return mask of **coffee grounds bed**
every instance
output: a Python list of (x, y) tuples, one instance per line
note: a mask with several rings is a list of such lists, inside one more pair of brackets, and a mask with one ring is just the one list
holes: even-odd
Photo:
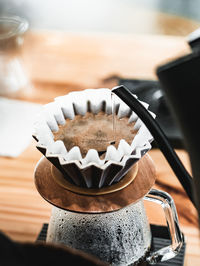
[[(171, 243), (167, 227), (165, 226), (161, 226), (150, 224), (152, 235), (152, 240), (151, 251), (155, 251), (164, 247), (171, 244)], [(155, 264), (153, 265), (162, 266), (183, 266), (184, 264), (185, 253), (186, 245), (186, 244), (185, 241), (179, 253), (176, 257), (165, 262)], [(43, 224), (42, 228), (37, 238), (36, 242), (45, 241), (46, 241), (47, 230), (48, 228), (48, 224), (44, 223), (46, 224)], [(149, 264), (144, 264), (147, 265), (151, 265)]]

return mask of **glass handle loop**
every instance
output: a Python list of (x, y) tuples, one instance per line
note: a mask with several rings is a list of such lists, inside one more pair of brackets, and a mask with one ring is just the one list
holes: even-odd
[(171, 196), (167, 193), (159, 190), (153, 189), (145, 196), (145, 198), (143, 199), (159, 204), (163, 208), (167, 224), (171, 239), (171, 245), (165, 247), (160, 249), (160, 250), (153, 252), (151, 252), (149, 256), (147, 258), (147, 262), (151, 264), (156, 264), (156, 263), (168, 260), (176, 256), (179, 252), (183, 244), (184, 240), (183, 235), (180, 229), (178, 219), (176, 208), (173, 200)]

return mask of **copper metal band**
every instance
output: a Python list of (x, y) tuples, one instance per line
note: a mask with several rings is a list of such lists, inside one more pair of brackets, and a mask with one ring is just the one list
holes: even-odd
[(96, 195), (101, 195), (108, 194), (113, 192), (118, 191), (124, 188), (130, 184), (133, 181), (137, 174), (138, 170), (138, 163), (136, 163), (126, 175), (126, 176), (121, 179), (118, 183), (106, 187), (100, 188), (89, 188), (81, 187), (74, 185), (66, 180), (63, 176), (61, 172), (52, 164), (51, 166), (51, 170), (52, 176), (57, 183), (65, 189), (66, 189), (72, 192), (83, 195), (91, 195), (95, 196)]

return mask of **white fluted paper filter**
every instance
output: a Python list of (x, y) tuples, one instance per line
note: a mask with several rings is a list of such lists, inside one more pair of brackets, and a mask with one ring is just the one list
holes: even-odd
[[(37, 147), (50, 162), (62, 172), (64, 177), (70, 182), (78, 186), (90, 188), (99, 188), (107, 186), (120, 181), (128, 171), (151, 147), (152, 136), (144, 124), (138, 117), (122, 100), (115, 96), (114, 106), (111, 97), (111, 89), (88, 89), (82, 91), (72, 92), (64, 96), (60, 96), (51, 103), (44, 106), (35, 123), (33, 136), (37, 141)], [(116, 118), (114, 118), (114, 123), (116, 127), (116, 133), (113, 129), (113, 118), (112, 113), (114, 109), (116, 113)], [(142, 102), (146, 109), (148, 109), (148, 104)], [(111, 144), (115, 140), (115, 145)]]

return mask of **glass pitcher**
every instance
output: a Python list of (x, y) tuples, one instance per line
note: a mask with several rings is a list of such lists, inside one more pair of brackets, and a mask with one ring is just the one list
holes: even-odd
[[(170, 259), (177, 255), (181, 248), (183, 243), (183, 236), (180, 230), (178, 220), (176, 209), (174, 202), (170, 195), (165, 192), (153, 189), (144, 197), (144, 198), (138, 201), (116, 211), (103, 213), (77, 213), (60, 209), (61, 208), (53, 207), (47, 234), (47, 242), (60, 243), (96, 256), (101, 260), (107, 262), (111, 265), (137, 265), (142, 262), (147, 262), (153, 264)], [(144, 206), (144, 199), (159, 204), (163, 208), (171, 239), (171, 245), (154, 252), (150, 252), (152, 237)]]

